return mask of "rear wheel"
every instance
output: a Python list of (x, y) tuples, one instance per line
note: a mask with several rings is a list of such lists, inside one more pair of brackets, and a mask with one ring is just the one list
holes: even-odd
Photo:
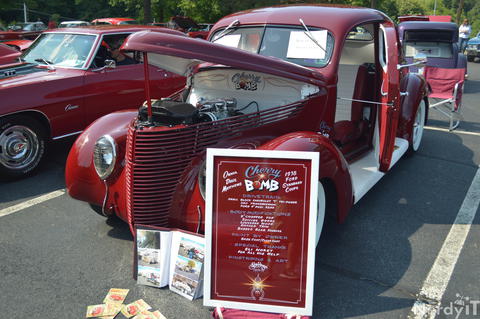
[(475, 58), (474, 56), (467, 56), (467, 60), (470, 62), (473, 62)]
[(323, 186), (321, 182), (318, 182), (318, 190), (317, 207), (318, 211), (317, 212), (316, 233), (316, 244), (317, 246), (321, 235), (325, 217), (326, 199), (325, 192)]
[(47, 136), (45, 128), (37, 121), (30, 117), (20, 116), (10, 117), (0, 119), (0, 174), (2, 177), (15, 178), (26, 176), (33, 172), (39, 165), (44, 156), (46, 150)]
[(419, 105), (415, 116), (412, 124), (411, 139), (409, 148), (411, 152), (415, 152), (419, 149), (422, 139), (424, 130), (424, 126), (426, 117), (426, 110), (427, 104), (425, 100), (426, 99), (422, 99)]

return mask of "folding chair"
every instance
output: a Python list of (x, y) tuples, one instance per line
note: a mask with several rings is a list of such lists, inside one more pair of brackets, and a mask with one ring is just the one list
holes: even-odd
[(451, 69), (425, 66), (424, 75), (430, 90), (428, 97), (436, 102), (430, 104), (430, 108), (436, 109), (444, 115), (449, 118), (449, 130), (451, 131), (458, 127), (460, 122), (459, 115), (462, 98), (464, 79), (465, 81), (465, 68), (459, 68)]

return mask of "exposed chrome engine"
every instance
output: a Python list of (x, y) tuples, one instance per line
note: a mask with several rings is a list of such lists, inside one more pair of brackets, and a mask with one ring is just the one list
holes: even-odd
[(148, 120), (148, 113), (147, 106), (143, 105), (139, 111), (139, 124), (142, 125), (169, 126), (173, 126), (181, 124), (193, 124), (205, 122), (211, 122), (243, 114), (241, 111), (245, 110), (253, 105), (257, 105), (257, 111), (258, 107), (257, 102), (253, 101), (239, 109), (235, 98), (222, 98), (212, 99), (200, 98), (195, 106), (189, 103), (174, 100), (167, 98), (152, 102), (152, 118)]

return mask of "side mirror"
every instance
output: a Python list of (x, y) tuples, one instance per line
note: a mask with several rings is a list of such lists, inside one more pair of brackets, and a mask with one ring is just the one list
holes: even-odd
[(116, 62), (115, 60), (107, 59), (105, 61), (105, 68), (109, 69), (113, 69), (116, 68)]
[(104, 62), (104, 66), (97, 68), (93, 69), (92, 72), (99, 72), (103, 71), (107, 69), (115, 69), (116, 67), (116, 62), (115, 60), (107, 59)]
[(413, 63), (407, 64), (402, 64), (397, 65), (397, 69), (401, 69), (406, 67), (417, 66), (419, 69), (425, 67), (425, 66), (427, 62), (427, 57), (425, 53), (418, 53), (414, 56), (413, 61)]

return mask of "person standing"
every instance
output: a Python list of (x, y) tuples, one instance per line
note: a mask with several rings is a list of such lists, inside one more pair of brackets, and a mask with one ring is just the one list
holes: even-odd
[(459, 30), (459, 46), (460, 52), (462, 52), (463, 53), (465, 49), (469, 38), (471, 33), (471, 27), (469, 23), (468, 19), (464, 19), (463, 23), (460, 25)]

